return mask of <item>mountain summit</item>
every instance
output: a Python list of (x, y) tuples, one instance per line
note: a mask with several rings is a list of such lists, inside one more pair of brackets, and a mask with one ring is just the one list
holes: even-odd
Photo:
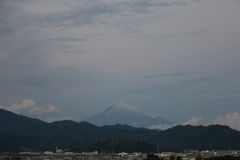
[(157, 116), (157, 117), (152, 116), (145, 113), (136, 108), (133, 107), (127, 104), (121, 103), (120, 104), (119, 102), (112, 105), (100, 113), (86, 119), (83, 121), (86, 121), (95, 125), (99, 126), (108, 125), (121, 124), (125, 124), (136, 127), (142, 127), (146, 128), (152, 126), (150, 125), (165, 124), (171, 124), (173, 123), (169, 121)]
[(107, 115), (117, 115), (121, 116), (128, 115), (133, 115), (137, 116), (138, 115), (143, 115), (144, 113), (136, 108), (133, 107), (127, 104), (121, 103), (122, 102), (118, 102), (109, 107), (101, 113), (103, 113)]

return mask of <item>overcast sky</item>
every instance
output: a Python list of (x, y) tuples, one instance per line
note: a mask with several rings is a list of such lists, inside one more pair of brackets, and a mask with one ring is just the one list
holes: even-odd
[(53, 121), (63, 119), (71, 119), (75, 121), (80, 121), (102, 111), (115, 102), (123, 102), (150, 114), (159, 116), (177, 124), (193, 123), (197, 124), (210, 122), (226, 124), (233, 122), (240, 130), (240, 13), (240, 0), (115, 0), (0, 0), (0, 107), (16, 113), (38, 118), (47, 121)]

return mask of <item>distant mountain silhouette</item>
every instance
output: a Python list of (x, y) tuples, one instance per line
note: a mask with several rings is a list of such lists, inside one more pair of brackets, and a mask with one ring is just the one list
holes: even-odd
[(40, 120), (26, 117), (27, 116), (18, 115), (9, 111), (8, 111), (1, 109), (0, 110), (0, 133), (5, 134), (19, 133), (25, 135), (23, 134), (30, 135), (34, 135), (39, 133), (40, 131), (41, 133), (42, 128), (47, 128), (49, 124)]
[[(119, 125), (119, 124), (112, 126), (108, 126), (98, 127), (94, 125), (87, 122), (80, 122), (80, 123), (68, 120), (58, 121), (50, 123), (44, 122), (40, 120), (16, 114), (6, 110), (0, 109), (0, 134), (9, 134), (27, 136), (38, 136), (52, 138), (52, 137), (67, 136), (79, 141), (91, 140), (97, 138), (104, 140), (114, 136), (129, 135), (129, 130), (132, 133), (130, 137), (134, 138), (139, 138), (138, 132), (145, 131), (146, 129), (142, 128), (137, 128), (125, 125)], [(147, 129), (148, 133), (153, 131), (152, 130)]]
[(192, 126), (188, 125), (184, 126), (177, 126), (164, 131), (159, 131), (142, 128), (136, 128), (131, 126), (118, 124), (114, 125), (107, 125), (100, 127), (98, 127), (87, 122), (80, 122), (80, 123), (68, 120), (54, 122), (52, 123), (48, 123), (35, 119), (15, 114), (11, 112), (0, 109), (0, 152), (7, 151), (20, 151), (20, 148), (28, 148), (40, 151), (49, 150), (54, 150), (56, 145), (62, 148), (67, 148), (73, 151), (84, 151), (76, 146), (80, 146), (87, 151), (99, 148), (99, 144), (103, 145), (107, 144), (106, 151), (113, 145), (111, 141), (113, 137), (121, 137), (118, 144), (114, 145), (119, 147), (119, 151), (123, 151), (125, 147), (129, 146), (128, 150), (139, 151), (147, 151), (145, 147), (153, 148), (158, 146), (165, 150), (181, 150), (186, 149), (207, 150), (216, 150), (233, 149), (240, 150), (240, 132), (232, 129), (227, 126), (218, 125), (204, 126)]
[(173, 123), (160, 117), (154, 117), (147, 114), (133, 107), (123, 103), (115, 103), (106, 109), (102, 112), (86, 119), (83, 121), (86, 121), (95, 125), (99, 126), (108, 125), (121, 124), (125, 124), (136, 127), (144, 127), (146, 128), (152, 126), (150, 125), (167, 124), (173, 124)]
[(157, 145), (157, 142), (161, 147), (168, 148), (188, 149), (207, 150), (205, 149), (211, 150), (215, 150), (219, 149), (220, 150), (225, 149), (223, 150), (232, 149), (240, 149), (240, 132), (232, 129), (228, 126), (217, 125), (203, 126), (192, 126), (190, 125), (180, 126), (181, 125), (174, 127), (164, 131), (155, 137), (151, 137), (155, 140), (151, 140), (148, 142), (150, 142)]

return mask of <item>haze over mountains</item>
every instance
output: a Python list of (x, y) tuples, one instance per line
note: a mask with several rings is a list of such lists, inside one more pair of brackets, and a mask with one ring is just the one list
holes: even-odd
[(99, 126), (108, 125), (121, 124), (125, 124), (136, 127), (142, 127), (147, 128), (153, 125), (166, 124), (173, 124), (173, 123), (169, 121), (158, 116), (156, 117), (147, 114), (143, 112), (138, 109), (131, 106), (130, 105), (118, 102), (112, 105), (100, 113), (97, 114), (84, 120), (92, 124)]

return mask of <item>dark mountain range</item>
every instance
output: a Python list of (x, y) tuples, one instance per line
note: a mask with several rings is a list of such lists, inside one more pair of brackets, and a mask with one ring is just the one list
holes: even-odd
[(223, 149), (240, 149), (240, 143), (239, 145), (240, 136), (240, 132), (232, 129), (231, 128), (227, 126), (217, 125), (213, 125), (205, 127), (206, 126), (195, 126), (188, 125), (184, 126), (177, 126), (164, 131), (155, 137), (154, 136), (154, 141), (153, 140), (149, 140), (150, 143), (157, 144), (153, 142), (159, 143), (159, 146), (166, 148), (190, 149), (204, 150), (206, 149), (210, 150)]
[(50, 138), (64, 136), (70, 137), (78, 141), (86, 141), (94, 139), (105, 140), (115, 136), (129, 137), (132, 139), (139, 139), (140, 132), (153, 132), (152, 130), (143, 128), (137, 128), (125, 125), (121, 125), (117, 124), (112, 126), (107, 125), (102, 127), (98, 127), (87, 122), (80, 122), (80, 123), (68, 120), (58, 121), (51, 123), (47, 123), (36, 119), (30, 118), (20, 115), (15, 114), (11, 112), (0, 109), (0, 134), (6, 134), (26, 136), (37, 136)]
[[(123, 137), (127, 140), (119, 140), (119, 151), (130, 144), (133, 146), (128, 150), (141, 151), (145, 151), (143, 147), (151, 148), (149, 145), (162, 147), (164, 150), (179, 149), (195, 149), (199, 150), (214, 149), (240, 149), (240, 132), (232, 129), (226, 126), (216, 125), (206, 126), (177, 126), (164, 131), (159, 131), (142, 128), (137, 128), (126, 125), (115, 124), (111, 126), (107, 125), (100, 127), (98, 127), (87, 122), (78, 123), (73, 121), (66, 120), (49, 123), (19, 115), (0, 109), (0, 151), (11, 151), (20, 150), (19, 147), (30, 148), (43, 151), (46, 150), (54, 150), (56, 145), (63, 148), (67, 148), (73, 151), (82, 151), (82, 148), (94, 149), (99, 147), (97, 144), (101, 143), (107, 146), (111, 146), (108, 141), (112, 139), (112, 137)], [(141, 144), (137, 145), (136, 144), (140, 143), (139, 140), (141, 140)], [(77, 149), (76, 146), (82, 146)], [(108, 151), (107, 147), (105, 151)], [(137, 146), (140, 147), (133, 148)]]
[(92, 124), (99, 126), (107, 125), (122, 124), (126, 124), (135, 127), (143, 127), (147, 128), (151, 126), (151, 125), (166, 124), (173, 124), (173, 123), (160, 117), (155, 117), (147, 114), (139, 110), (138, 109), (123, 103), (115, 103), (106, 109), (102, 112), (84, 120)]
[[(18, 115), (9, 111), (8, 111), (1, 109), (0, 110), (0, 133), (4, 134), (21, 133), (32, 135), (35, 135), (39, 133), (42, 129), (42, 128), (46, 128), (48, 125), (48, 123), (42, 121), (37, 119), (30, 118), (20, 115)], [(36, 127), (37, 126), (39, 127)]]

